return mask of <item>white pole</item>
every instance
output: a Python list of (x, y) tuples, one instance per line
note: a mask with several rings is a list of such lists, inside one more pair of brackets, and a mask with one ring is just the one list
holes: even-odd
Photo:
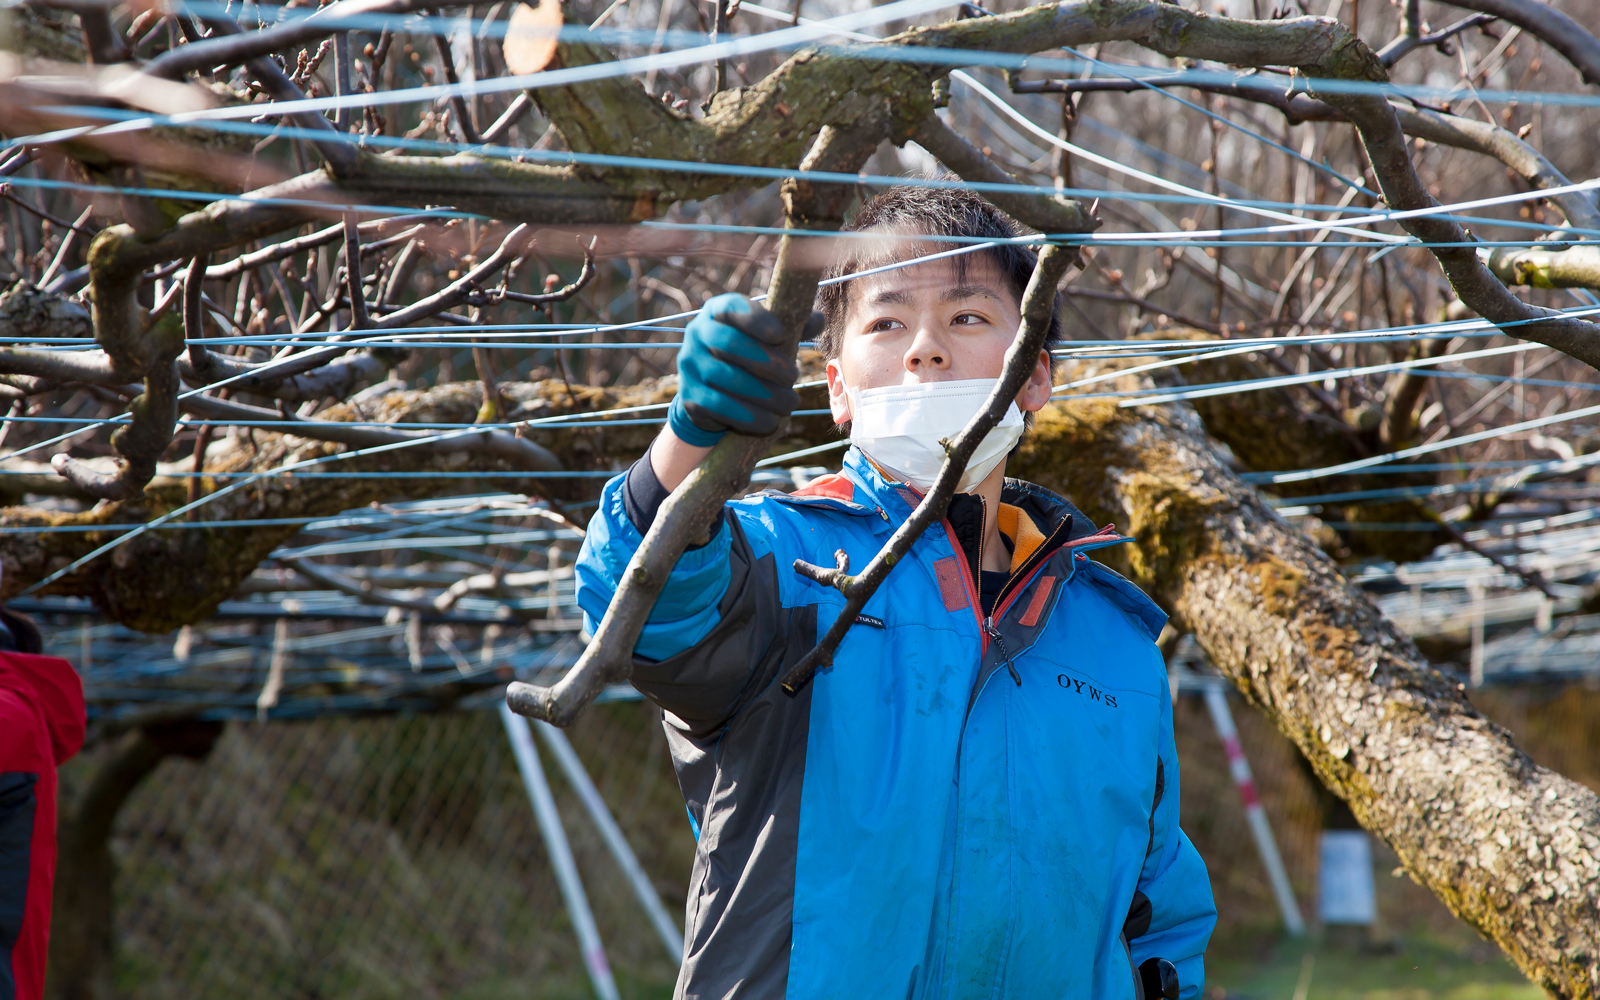
[(501, 701), (499, 712), (538, 822), (561, 891), (579, 943), (583, 959), (596, 993), (603, 1000), (619, 1000), (619, 994), (605, 955), (595, 922), (526, 719), (514, 713)]
[(551, 724), (539, 720), (532, 727), (543, 739), (588, 812), (620, 867), (631, 883), (634, 892), (674, 962), (681, 962), (683, 957), (683, 938), (589, 776), (564, 732)]
[(1248, 822), (1267, 871), (1286, 928), (1291, 936), (1300, 937), (1305, 934), (1305, 926), (1280, 856), (1269, 824), (1258, 796), (1248, 762), (1240, 746), (1236, 728), (1228, 705), (1225, 691), (1219, 683), (1206, 686), (1204, 697), (1215, 726), (1226, 750), (1233, 779), (1244, 802)]

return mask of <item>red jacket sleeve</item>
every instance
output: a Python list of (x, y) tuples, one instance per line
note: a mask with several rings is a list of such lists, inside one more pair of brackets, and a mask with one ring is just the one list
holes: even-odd
[(80, 749), (84, 734), (84, 701), (78, 676), (66, 662), (57, 658), (0, 652), (0, 999), (42, 1000), (56, 850), (56, 766)]

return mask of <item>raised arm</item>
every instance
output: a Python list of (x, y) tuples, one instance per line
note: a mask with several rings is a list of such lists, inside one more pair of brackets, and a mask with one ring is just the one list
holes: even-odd
[[(782, 326), (771, 313), (736, 294), (713, 298), (688, 326), (679, 356), (680, 386), (663, 429), (646, 456), (604, 490), (577, 563), (577, 599), (590, 632), (598, 627), (634, 554), (670, 492), (699, 465), (717, 441), (730, 430), (755, 436), (770, 435), (797, 404), (795, 361), (784, 355)], [(713, 526), (708, 539), (687, 549), (675, 564), (634, 648), (636, 685), (692, 727), (717, 722), (734, 703), (773, 634), (761, 623), (776, 619), (778, 600), (770, 559), (756, 567), (767, 547), (764, 538), (752, 538), (727, 516)], [(717, 649), (699, 657), (695, 648), (708, 643)]]
[(785, 355), (783, 326), (771, 312), (736, 293), (714, 296), (688, 325), (678, 359), (680, 387), (669, 411), (668, 423), (651, 448), (650, 460), (656, 479), (668, 493), (677, 487), (703, 460), (713, 447), (729, 430), (757, 437), (771, 434), (799, 403), (793, 385), (799, 373), (793, 357)]

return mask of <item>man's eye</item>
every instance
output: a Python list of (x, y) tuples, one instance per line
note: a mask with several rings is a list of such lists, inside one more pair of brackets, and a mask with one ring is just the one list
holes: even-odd
[(869, 328), (869, 332), (884, 332), (898, 328), (902, 325), (897, 320), (889, 319), (881, 319), (874, 322)]
[(985, 322), (984, 318), (978, 314), (968, 313), (964, 313), (957, 316), (952, 321), (954, 325), (965, 325), (980, 324)]

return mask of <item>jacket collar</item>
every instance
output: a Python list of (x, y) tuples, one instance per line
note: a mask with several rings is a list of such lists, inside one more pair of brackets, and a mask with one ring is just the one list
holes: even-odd
[[(1102, 533), (1089, 518), (1066, 499), (1042, 487), (1022, 480), (1006, 478), (1002, 489), (1001, 504), (1017, 508), (1030, 520), (1042, 538), (1068, 543)], [(883, 509), (891, 522), (898, 523), (909, 517), (922, 496), (907, 484), (886, 479), (872, 462), (858, 449), (852, 446), (845, 454), (841, 477), (823, 477), (827, 480), (848, 479), (854, 488), (851, 499), (856, 505)], [(1067, 528), (1063, 534), (1056, 534), (1061, 528)]]

